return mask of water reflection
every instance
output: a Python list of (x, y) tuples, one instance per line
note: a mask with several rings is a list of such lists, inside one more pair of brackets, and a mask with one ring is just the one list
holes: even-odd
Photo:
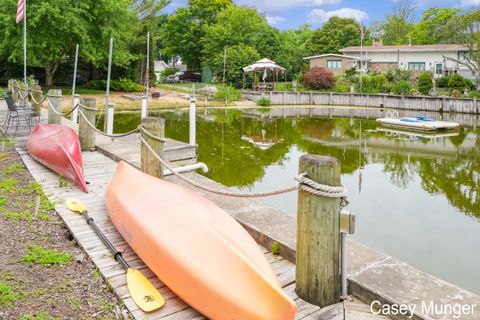
[[(298, 170), (298, 158), (305, 153), (328, 155), (338, 158), (341, 162), (342, 181), (349, 190), (352, 210), (359, 216), (357, 230), (354, 239), (399, 258), (421, 269), (474, 292), (480, 293), (480, 280), (474, 267), (480, 265), (480, 177), (480, 133), (476, 126), (478, 119), (471, 116), (443, 115), (444, 120), (459, 121), (465, 126), (458, 133), (436, 134), (414, 134), (378, 128), (374, 119), (382, 114), (369, 114), (363, 111), (334, 110), (325, 108), (301, 109), (296, 108), (260, 112), (256, 110), (237, 110), (201, 111), (197, 118), (198, 159), (209, 166), (207, 177), (238, 190), (264, 191), (291, 185)], [(157, 115), (166, 119), (166, 136), (188, 142), (188, 115), (182, 112), (169, 111)], [(268, 204), (295, 216), (296, 194), (261, 200)], [(139, 114), (116, 115), (116, 132), (125, 132), (135, 128), (139, 121)], [(439, 119), (443, 116), (429, 113), (428, 116)]]

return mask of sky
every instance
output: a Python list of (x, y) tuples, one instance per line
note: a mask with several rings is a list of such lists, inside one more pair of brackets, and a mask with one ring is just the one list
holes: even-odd
[[(354, 18), (360, 22), (363, 20), (366, 26), (377, 20), (384, 20), (385, 14), (391, 12), (393, 3), (399, 0), (233, 0), (238, 5), (245, 5), (255, 7), (266, 16), (268, 22), (272, 25), (282, 30), (295, 29), (304, 24), (309, 24), (315, 28), (319, 27), (332, 16), (348, 17)], [(411, 0), (416, 9), (415, 16), (418, 20), (426, 9), (433, 6), (442, 7), (457, 7), (463, 10), (480, 5), (480, 0)], [(187, 0), (172, 0), (172, 2), (166, 10), (170, 12), (181, 6), (186, 6)]]

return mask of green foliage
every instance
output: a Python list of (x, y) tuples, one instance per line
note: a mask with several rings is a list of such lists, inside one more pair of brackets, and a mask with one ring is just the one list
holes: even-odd
[(16, 173), (25, 169), (23, 165), (20, 163), (15, 163), (11, 165), (4, 169), (3, 174), (8, 175), (10, 175)]
[(411, 87), (410, 83), (409, 82), (405, 80), (400, 80), (402, 81), (397, 82), (392, 88), (393, 93), (397, 95), (407, 95), (410, 93)]
[(307, 50), (310, 55), (315, 55), (327, 53), (340, 53), (339, 50), (345, 47), (360, 45), (360, 25), (352, 18), (343, 18), (334, 16), (329, 19), (322, 27), (314, 31), (307, 44)]
[(273, 241), (272, 244), (272, 254), (277, 256), (280, 255), (280, 249), (281, 247), (279, 242), (275, 241)]
[(167, 77), (176, 73), (177, 71), (178, 73), (178, 68), (173, 67), (169, 67), (167, 68), (166, 68), (162, 71), (161, 76), (166, 78)]
[(436, 79), (436, 86), (440, 88), (447, 88), (450, 80), (450, 76), (444, 76), (446, 77), (441, 77)]
[(474, 90), (473, 90), (469, 92), (469, 98), (475, 98), (480, 99), (480, 91)]
[[(110, 37), (114, 37), (115, 45), (115, 53), (113, 59), (114, 65), (123, 65), (129, 62), (133, 57), (128, 48), (132, 34), (132, 24), (135, 20), (135, 14), (131, 11), (130, 0), (109, 1), (105, 0), (87, 0), (83, 1), (71, 0), (46, 0), (29, 2), (28, 19), (28, 61), (31, 66), (45, 67), (47, 85), (51, 85), (53, 76), (57, 70), (62, 60), (67, 56), (72, 56), (75, 45), (80, 42), (81, 58), (100, 67), (106, 65), (108, 54), (108, 42)], [(22, 38), (22, 29), (14, 23), (17, 4), (16, 0), (4, 0), (0, 13), (0, 27), (1, 33), (0, 40), (0, 56), (7, 56), (13, 63), (22, 61), (23, 55), (23, 42), (18, 40)]]
[[(276, 57), (280, 43), (278, 30), (275, 29), (268, 25), (265, 17), (258, 13), (256, 9), (248, 7), (228, 6), (226, 9), (218, 13), (216, 23), (205, 26), (205, 35), (201, 40), (203, 47), (202, 53), (204, 65), (211, 67), (213, 74), (219, 75), (223, 69), (223, 55), (225, 47), (239, 49), (249, 53), (247, 56), (252, 57), (255, 50), (258, 54), (258, 58), (265, 57), (274, 60)], [(227, 65), (230, 64), (231, 60), (227, 60)], [(234, 54), (232, 51), (226, 54)], [(240, 66), (244, 68), (247, 64)], [(218, 64), (220, 59), (222, 64)]]
[(397, 68), (395, 69), (390, 69), (384, 74), (388, 81), (393, 82), (397, 82), (402, 80), (407, 81), (409, 81), (412, 75), (412, 71), (410, 70), (402, 70)]
[[(111, 91), (124, 92), (140, 92), (145, 90), (145, 88), (139, 84), (136, 83), (129, 79), (125, 78), (121, 78), (118, 80), (111, 80), (110, 87)], [(100, 90), (106, 90), (107, 82), (106, 80), (93, 80), (88, 83), (88, 87), (91, 89)]]
[(334, 88), (335, 84), (335, 78), (332, 71), (321, 68), (314, 68), (307, 71), (304, 75), (303, 84), (306, 88), (313, 89), (330, 89)]
[(419, 91), (416, 89), (412, 88), (409, 93), (410, 96), (419, 96), (421, 95), (420, 91)]
[(224, 100), (226, 99), (229, 101), (237, 101), (241, 100), (242, 96), (242, 94), (241, 90), (237, 89), (232, 86), (228, 86), (224, 87), (222, 86), (218, 86), (217, 89), (216, 94), (216, 98)]
[(421, 45), (444, 43), (451, 43), (452, 35), (451, 30), (449, 30), (448, 25), (456, 16), (461, 10), (458, 8), (447, 8), (431, 7), (424, 12), (420, 21), (416, 24), (414, 26), (410, 34), (412, 43), (414, 44)]
[(67, 187), (68, 185), (68, 183), (62, 175), (60, 174), (58, 177), (58, 186), (62, 188), (63, 187)]
[(69, 263), (71, 260), (71, 255), (68, 253), (61, 252), (54, 250), (46, 249), (40, 246), (35, 246), (28, 244), (27, 251), (23, 258), (23, 261), (28, 264), (32, 264), (32, 263), (44, 265), (61, 265)]
[(265, 97), (261, 97), (257, 102), (257, 106), (266, 107), (267, 107), (271, 106), (271, 102), (269, 98)]
[(384, 43), (390, 45), (408, 44), (408, 36), (410, 32), (413, 28), (414, 13), (415, 9), (410, 0), (401, 0), (394, 3), (392, 13), (386, 15), (385, 22), (381, 25), (384, 33), (383, 38)]
[(9, 283), (2, 280), (0, 280), (0, 306), (2, 309), (10, 306), (16, 301), (21, 298), (21, 294), (15, 292), (13, 288), (9, 285)]
[(287, 70), (287, 76), (289, 80), (293, 79), (295, 75), (301, 72), (305, 69), (307, 62), (302, 58), (308, 56), (307, 43), (308, 39), (312, 36), (313, 32), (309, 25), (304, 25), (296, 30), (290, 30), (284, 31), (279, 34), (280, 41), (280, 45), (276, 54), (275, 62)]
[(450, 75), (450, 79), (448, 83), (448, 87), (453, 90), (463, 91), (465, 89), (466, 85), (464, 78), (460, 75), (456, 73), (451, 76)]
[(346, 93), (350, 92), (350, 81), (343, 77), (340, 76), (336, 78), (334, 91), (338, 93)]
[(475, 84), (472, 80), (464, 78), (464, 80), (466, 88), (470, 90), (474, 90), (475, 88)]
[(433, 88), (433, 83), (432, 78), (429, 72), (425, 71), (419, 76), (418, 83), (418, 91), (424, 95), (428, 95), (429, 91)]
[(191, 70), (200, 69), (202, 58), (203, 44), (202, 40), (205, 36), (205, 28), (215, 23), (218, 13), (233, 4), (231, 0), (189, 0), (187, 8), (181, 7), (170, 16), (162, 27), (160, 38), (163, 46), (160, 53), (169, 56), (181, 56), (183, 63), (187, 64)]
[(0, 189), (2, 192), (2, 193), (6, 192), (11, 193), (15, 191), (15, 186), (17, 183), (17, 179), (13, 178), (11, 178), (4, 180), (0, 181)]
[(462, 96), (462, 92), (460, 90), (456, 89), (454, 89), (453, 91), (452, 89), (451, 96), (457, 98), (458, 98)]
[(360, 82), (361, 80), (362, 93), (375, 94), (383, 92), (390, 92), (391, 86), (388, 80), (384, 74), (380, 74), (378, 75), (359, 75), (354, 79), (355, 83), (356, 92), (360, 92)]

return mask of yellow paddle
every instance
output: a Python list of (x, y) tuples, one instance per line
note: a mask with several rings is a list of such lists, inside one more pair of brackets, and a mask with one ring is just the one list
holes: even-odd
[(142, 273), (137, 270), (131, 268), (127, 262), (122, 256), (121, 252), (119, 252), (100, 230), (94, 222), (94, 220), (88, 215), (86, 206), (79, 200), (75, 199), (67, 199), (66, 204), (67, 208), (72, 211), (83, 215), (87, 222), (92, 228), (98, 236), (101, 239), (114, 255), (115, 260), (117, 260), (127, 272), (127, 286), (130, 294), (133, 300), (142, 311), (150, 312), (160, 308), (165, 304), (165, 300), (150, 282), (144, 277)]

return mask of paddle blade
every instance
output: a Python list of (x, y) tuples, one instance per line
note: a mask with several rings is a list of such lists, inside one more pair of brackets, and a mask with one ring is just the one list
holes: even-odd
[(142, 273), (137, 270), (133, 269), (127, 269), (127, 283), (128, 289), (133, 300), (137, 305), (140, 309), (146, 312), (150, 312), (160, 308), (165, 304), (165, 300), (154, 286), (146, 279)]
[(75, 212), (82, 214), (87, 211), (87, 209), (86, 207), (80, 200), (76, 199), (67, 199), (65, 203), (66, 203), (67, 208), (72, 211)]

